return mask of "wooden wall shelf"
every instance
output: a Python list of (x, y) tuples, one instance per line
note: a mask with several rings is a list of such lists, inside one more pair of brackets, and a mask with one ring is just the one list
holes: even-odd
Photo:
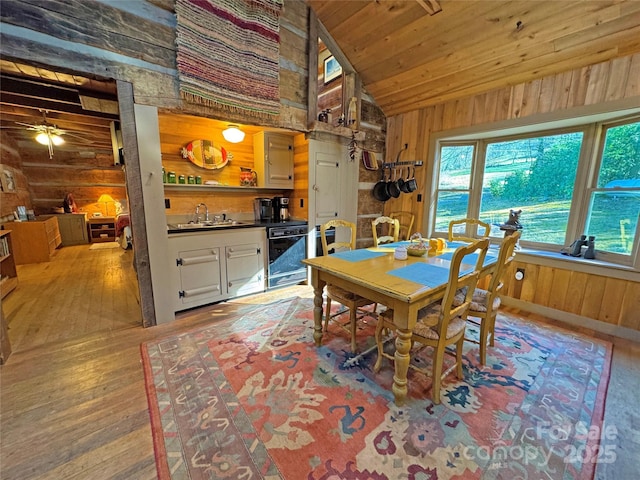
[(183, 184), (171, 184), (165, 183), (164, 186), (165, 190), (172, 191), (216, 191), (241, 192), (252, 192), (256, 193), (267, 192), (280, 192), (287, 189), (283, 188), (273, 188), (253, 187), (218, 185), (205, 185)]

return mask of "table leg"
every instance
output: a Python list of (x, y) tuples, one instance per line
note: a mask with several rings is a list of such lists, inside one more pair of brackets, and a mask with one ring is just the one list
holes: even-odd
[(396, 332), (394, 363), (395, 368), (394, 381), (392, 389), (395, 397), (395, 401), (397, 405), (401, 405), (405, 400), (407, 393), (407, 375), (410, 359), (410, 355), (412, 331), (397, 329)]
[(321, 342), (323, 333), (322, 323), (323, 313), (323, 295), (324, 285), (319, 286), (314, 286), (314, 333), (313, 335), (316, 346), (321, 346)]

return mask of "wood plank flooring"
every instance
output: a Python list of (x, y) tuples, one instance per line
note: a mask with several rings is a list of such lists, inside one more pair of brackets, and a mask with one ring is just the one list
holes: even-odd
[[(181, 313), (175, 322), (145, 329), (141, 327), (141, 317), (137, 300), (137, 281), (132, 265), (132, 252), (118, 248), (90, 250), (88, 244), (63, 248), (56, 252), (52, 262), (18, 266), (19, 287), (2, 301), (13, 351), (6, 364), (0, 368), (0, 478), (5, 480), (156, 479), (156, 471), (140, 354), (140, 343), (184, 329), (206, 324), (234, 313), (247, 304), (259, 304), (279, 296), (294, 294), (312, 296), (311, 288), (303, 285)], [(617, 340), (604, 421), (614, 424), (620, 432), (615, 440), (617, 459), (613, 464), (599, 464), (596, 478), (621, 480), (635, 477), (640, 463), (640, 414), (636, 406), (640, 393), (640, 345)], [(513, 311), (517, 315), (539, 322), (547, 319)]]

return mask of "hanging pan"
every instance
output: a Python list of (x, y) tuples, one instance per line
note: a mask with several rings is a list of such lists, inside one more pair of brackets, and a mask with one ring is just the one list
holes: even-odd
[(393, 170), (393, 174), (392, 179), (388, 182), (387, 183), (387, 191), (390, 196), (394, 198), (398, 198), (401, 192), (397, 182), (396, 175), (396, 169), (394, 168)]
[(372, 192), (375, 199), (382, 202), (389, 200), (390, 196), (387, 190), (387, 183), (385, 180), (385, 170), (383, 167), (382, 171), (382, 175), (381, 180), (376, 183), (373, 188)]

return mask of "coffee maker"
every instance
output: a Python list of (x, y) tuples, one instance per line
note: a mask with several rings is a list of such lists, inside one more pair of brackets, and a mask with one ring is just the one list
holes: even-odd
[(272, 221), (273, 217), (273, 204), (272, 199), (268, 198), (256, 198), (254, 201), (254, 213), (256, 221), (267, 222)]
[(273, 220), (279, 222), (283, 222), (289, 220), (289, 198), (285, 197), (274, 197), (272, 202), (273, 206)]

